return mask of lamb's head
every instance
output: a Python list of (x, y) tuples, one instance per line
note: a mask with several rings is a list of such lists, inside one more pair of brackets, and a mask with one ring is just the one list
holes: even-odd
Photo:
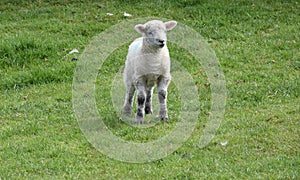
[(163, 48), (166, 44), (167, 39), (166, 32), (173, 29), (177, 24), (177, 22), (176, 21), (172, 21), (164, 22), (157, 20), (153, 20), (141, 25), (143, 24), (139, 24), (135, 26), (136, 31), (142, 34), (145, 39), (145, 41), (148, 45), (159, 48)]

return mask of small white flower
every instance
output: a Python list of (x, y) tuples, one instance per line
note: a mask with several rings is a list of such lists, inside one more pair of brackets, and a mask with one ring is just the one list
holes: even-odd
[(73, 50), (69, 52), (69, 54), (78, 53), (80, 52), (76, 49), (73, 49)]
[(226, 142), (220, 142), (220, 143), (222, 146), (226, 146), (228, 143), (228, 141), (224, 141)]
[(106, 13), (107, 16), (113, 16), (115, 14), (110, 13)]
[(126, 17), (132, 17), (132, 15), (128, 13), (124, 12), (123, 16)]

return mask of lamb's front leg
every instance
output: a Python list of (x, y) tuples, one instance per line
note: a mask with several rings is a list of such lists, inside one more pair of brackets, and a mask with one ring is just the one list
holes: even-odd
[(170, 80), (162, 77), (162, 78), (159, 79), (158, 84), (158, 97), (160, 105), (159, 118), (162, 120), (167, 121), (168, 119), (167, 101), (167, 91)]
[(138, 80), (136, 85), (137, 95), (137, 102), (138, 106), (135, 122), (138, 123), (143, 123), (144, 121), (145, 107), (146, 95), (145, 82), (144, 84), (143, 80)]
[(152, 111), (152, 101), (153, 87), (148, 87), (146, 91), (146, 97), (145, 110), (145, 114), (150, 114), (154, 113)]
[(124, 105), (124, 111), (123, 113), (128, 116), (132, 115), (131, 114), (133, 99), (134, 94), (135, 90), (135, 87), (133, 85), (129, 84), (128, 86), (127, 84), (126, 91), (126, 95)]

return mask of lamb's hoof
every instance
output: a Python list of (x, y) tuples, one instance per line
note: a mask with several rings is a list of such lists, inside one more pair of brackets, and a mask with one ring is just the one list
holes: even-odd
[(136, 116), (135, 121), (136, 124), (143, 124), (144, 122), (144, 118), (140, 116)]
[(122, 113), (126, 116), (130, 117), (131, 116), (131, 112), (130, 111), (128, 112), (129, 111), (125, 111)]
[(167, 122), (168, 122), (168, 115), (164, 114), (165, 115), (158, 115), (158, 117), (159, 119), (164, 121)]
[(124, 107), (124, 109), (123, 114), (127, 116), (131, 116), (131, 108), (130, 107), (128, 108), (129, 107)]
[(166, 122), (168, 122), (168, 117), (161, 117), (161, 121), (162, 120)]
[(145, 114), (152, 114), (153, 112), (151, 107), (145, 107)]

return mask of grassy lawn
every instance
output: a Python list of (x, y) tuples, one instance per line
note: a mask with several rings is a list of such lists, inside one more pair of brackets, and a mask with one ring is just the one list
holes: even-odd
[[(300, 20), (300, 2), (291, 0), (249, 1), (220, 0), (216, 1), (203, 0), (147, 0), (143, 1), (131, 0), (102, 1), (56, 0), (23, 1), (3, 0), (0, 3), (0, 171), (0, 179), (145, 179), (299, 179), (300, 159), (300, 112), (299, 108), (300, 76), (299, 44)], [(129, 19), (123, 16), (124, 11), (133, 15), (130, 19), (150, 16), (175, 20), (189, 26), (201, 34), (215, 52), (219, 60), (226, 79), (227, 97), (226, 111), (221, 125), (214, 139), (205, 148), (199, 148), (197, 144), (203, 132), (211, 110), (211, 92), (206, 74), (201, 66), (194, 57), (183, 49), (171, 43), (169, 47), (171, 57), (178, 60), (183, 67), (192, 75), (199, 94), (199, 115), (197, 125), (191, 137), (178, 149), (165, 158), (147, 163), (136, 164), (123, 162), (112, 159), (101, 153), (83, 135), (73, 111), (72, 96), (72, 86), (74, 71), (85, 48), (95, 36), (112, 26)], [(112, 105), (111, 92), (113, 79), (124, 64), (128, 43), (112, 53), (100, 70), (95, 84), (97, 107), (107, 126), (114, 134), (128, 141), (141, 142), (148, 142), (163, 136), (172, 130), (178, 121), (177, 113), (180, 109), (179, 95), (173, 82), (170, 86), (169, 99), (170, 123), (161, 123), (149, 128), (135, 128), (119, 121)], [(76, 47), (80, 53), (67, 54)], [(220, 142), (227, 142), (226, 147)], [(114, 13), (108, 17), (106, 13)]]

